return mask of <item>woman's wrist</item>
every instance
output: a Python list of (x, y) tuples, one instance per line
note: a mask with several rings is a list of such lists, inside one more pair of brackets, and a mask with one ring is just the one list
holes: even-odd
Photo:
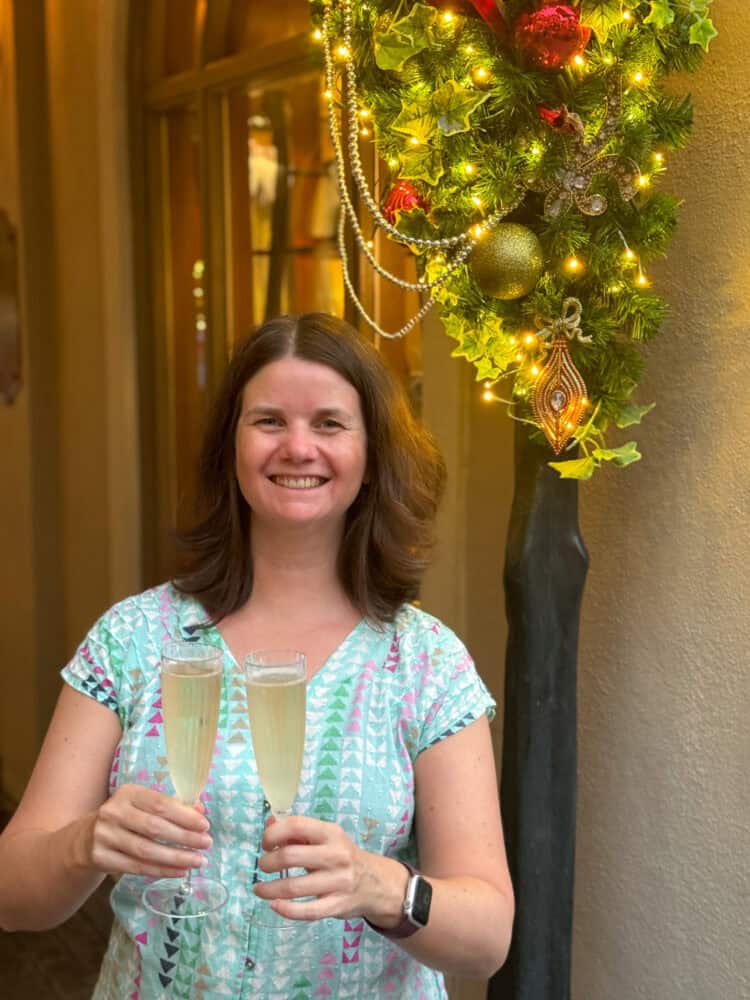
[(362, 914), (368, 923), (376, 929), (391, 930), (399, 925), (403, 917), (403, 904), (409, 879), (409, 872), (401, 862), (379, 855), (369, 854), (369, 876), (373, 883), (372, 898)]

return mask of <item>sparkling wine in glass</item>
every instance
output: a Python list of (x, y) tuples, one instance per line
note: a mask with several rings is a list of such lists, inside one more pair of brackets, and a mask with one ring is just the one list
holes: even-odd
[[(245, 660), (248, 711), (252, 743), (261, 784), (274, 816), (278, 819), (290, 815), (297, 791), (302, 765), (305, 734), (306, 700), (306, 662), (304, 654), (290, 650), (259, 650), (249, 653)], [(257, 922), (269, 922), (273, 925), (279, 919), (268, 906), (264, 905)], [(281, 877), (286, 877), (288, 873), (282, 870)]]
[[(223, 663), (223, 652), (215, 646), (194, 641), (173, 641), (165, 645), (161, 659), (162, 704), (167, 759), (171, 777), (179, 800), (186, 805), (195, 806), (208, 776), (217, 733)], [(195, 876), (190, 868), (184, 878), (166, 878), (155, 881), (143, 893), (144, 905), (153, 912), (175, 918), (201, 917), (222, 907), (228, 898), (227, 888), (219, 881), (200, 874)]]

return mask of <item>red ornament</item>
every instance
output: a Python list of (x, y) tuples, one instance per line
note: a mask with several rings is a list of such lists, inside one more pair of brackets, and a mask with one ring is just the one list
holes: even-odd
[(398, 180), (387, 194), (382, 206), (383, 215), (391, 225), (396, 225), (397, 212), (409, 212), (418, 207), (427, 213), (430, 207), (429, 203), (420, 193), (414, 185), (405, 180)]
[(515, 23), (514, 30), (515, 43), (532, 65), (540, 69), (553, 70), (561, 68), (575, 56), (583, 52), (590, 38), (591, 28), (580, 25), (580, 10), (564, 4), (553, 4), (544, 6), (535, 12), (522, 14)]
[(540, 118), (555, 131), (566, 133), (574, 133), (583, 134), (583, 125), (581, 119), (577, 114), (569, 112), (567, 107), (564, 103), (559, 109), (554, 109), (548, 108), (542, 105), (537, 105), (537, 111)]
[[(480, 15), (499, 38), (504, 39), (508, 34), (508, 25), (505, 19), (504, 0), (456, 0), (449, 3), (450, 8), (465, 14), (470, 14), (474, 12)], [(443, 0), (428, 0), (432, 5), (439, 8), (443, 7)]]

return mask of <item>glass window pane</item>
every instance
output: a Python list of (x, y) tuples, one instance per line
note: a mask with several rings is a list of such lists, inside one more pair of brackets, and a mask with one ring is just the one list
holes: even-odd
[[(248, 326), (283, 312), (319, 310), (342, 314), (344, 307), (342, 272), (335, 244), (338, 196), (319, 77), (307, 74), (267, 88), (255, 88), (235, 92), (227, 96), (229, 131), (226, 147), (230, 156), (232, 244), (235, 261), (230, 271), (234, 278), (233, 300), (236, 336), (241, 336)], [(250, 285), (250, 310), (239, 301)]]

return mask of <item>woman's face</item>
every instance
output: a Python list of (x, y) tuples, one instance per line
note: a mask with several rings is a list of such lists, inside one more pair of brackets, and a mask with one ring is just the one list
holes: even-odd
[(333, 526), (342, 529), (346, 513), (358, 494), (366, 472), (367, 454), (367, 435), (358, 394), (353, 386), (328, 366), (289, 356), (268, 364), (252, 377), (245, 386), (235, 440), (236, 474), (240, 489), (252, 512), (253, 524)]

